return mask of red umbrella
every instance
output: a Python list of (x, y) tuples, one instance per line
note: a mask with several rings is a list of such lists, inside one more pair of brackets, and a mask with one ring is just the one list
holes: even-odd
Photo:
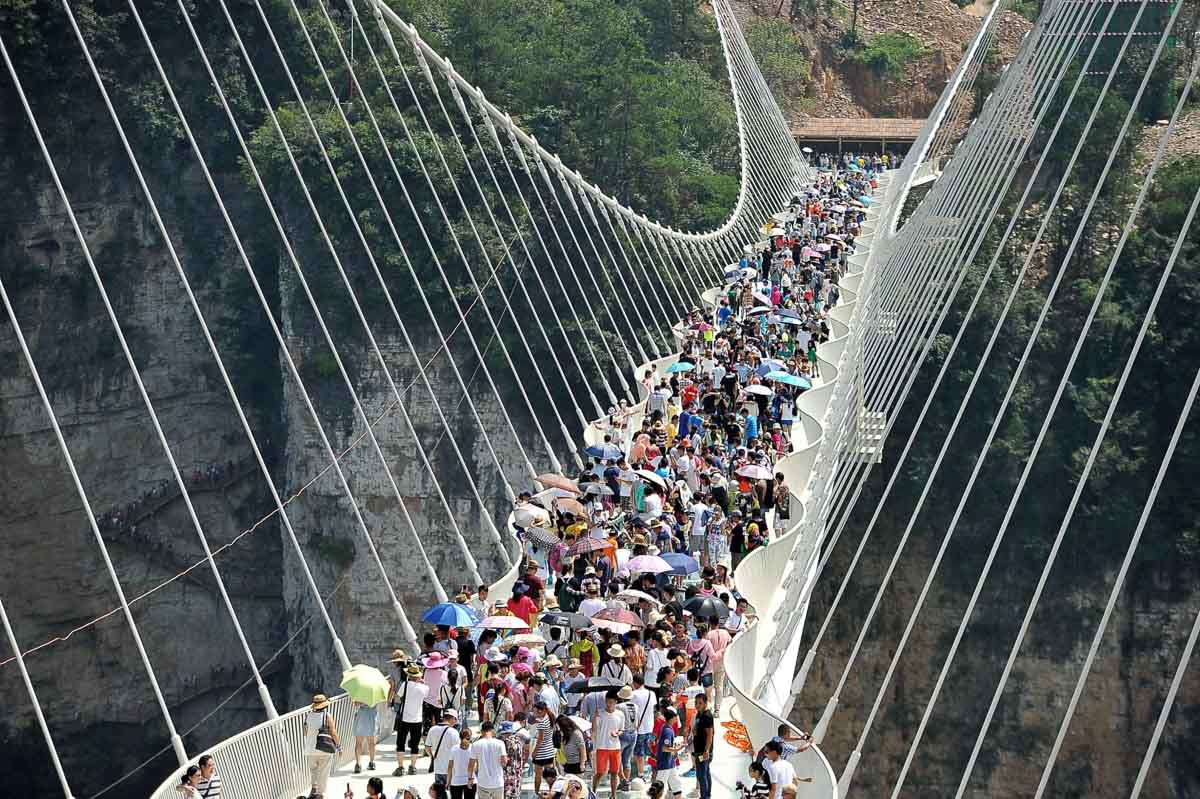
[(592, 621), (609, 621), (638, 628), (644, 627), (644, 623), (640, 617), (631, 611), (623, 609), (607, 608), (598, 612), (592, 616)]

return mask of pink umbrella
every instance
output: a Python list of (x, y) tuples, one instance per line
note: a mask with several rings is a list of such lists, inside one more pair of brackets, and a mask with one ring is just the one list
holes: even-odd
[(515, 616), (501, 615), (503, 616), (489, 616), (474, 626), (477, 628), (492, 629), (527, 630), (530, 626), (520, 618)]
[(815, 248), (821, 252), (827, 252), (831, 250), (831, 245), (824, 243), (819, 243)]
[(619, 635), (624, 635), (632, 630), (633, 626), (629, 624), (603, 619), (593, 619), (594, 623), (596, 627), (601, 628), (608, 629)]
[(809, 247), (805, 247), (802, 252), (802, 256), (800, 257), (806, 258), (811, 257), (815, 257), (820, 256), (818, 252)]
[(593, 622), (600, 621), (610, 621), (628, 625), (639, 628), (645, 625), (639, 616), (631, 611), (618, 608), (607, 608), (596, 613), (592, 618)]
[(655, 555), (641, 555), (632, 558), (626, 563), (624, 568), (632, 573), (649, 573), (656, 574), (669, 572), (672, 568), (670, 564), (660, 557)]

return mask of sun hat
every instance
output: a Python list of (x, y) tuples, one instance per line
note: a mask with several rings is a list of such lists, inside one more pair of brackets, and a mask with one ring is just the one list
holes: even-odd
[(394, 649), (391, 655), (389, 662), (396, 663), (408, 660), (406, 653), (400, 649)]
[(486, 649), (483, 654), (485, 660), (492, 662), (499, 662), (507, 659), (505, 655), (495, 646), (491, 646)]
[(444, 655), (440, 652), (435, 652), (425, 657), (423, 661), (425, 668), (430, 669), (436, 669), (443, 668), (447, 665), (448, 661)]
[(317, 693), (313, 696), (312, 705), (312, 711), (318, 711), (323, 710), (329, 706), (330, 702), (324, 694)]
[(551, 654), (545, 660), (543, 664), (546, 668), (555, 667), (559, 667), (563, 665), (561, 660), (555, 655)]
[(622, 646), (618, 644), (613, 644), (607, 651), (609, 656), (615, 658), (624, 657), (626, 653)]
[(567, 669), (581, 669), (582, 665), (580, 660), (575, 658), (571, 658), (567, 664)]
[(409, 676), (417, 677), (421, 676), (422, 672), (419, 666), (414, 664), (407, 667), (406, 672)]
[(451, 707), (445, 708), (442, 712), (442, 717), (451, 717), (457, 719), (458, 717), (458, 713), (456, 709)]
[(617, 695), (619, 699), (623, 700), (627, 700), (631, 698), (633, 694), (632, 688), (628, 685), (625, 685), (620, 688)]

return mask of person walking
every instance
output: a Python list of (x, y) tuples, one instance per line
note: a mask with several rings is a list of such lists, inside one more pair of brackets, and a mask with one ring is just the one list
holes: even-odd
[(715, 723), (705, 694), (699, 694), (694, 699), (695, 713), (691, 735), (695, 776), (701, 799), (711, 799), (712, 791), (711, 763), (715, 733)]
[(472, 733), (469, 727), (464, 726), (460, 734), (459, 742), (451, 751), (446, 773), (447, 781), (451, 799), (475, 799), (475, 786), (468, 784), (469, 767), (471, 756)]
[(420, 667), (412, 663), (406, 670), (406, 680), (397, 693), (396, 700), (398, 707), (395, 723), (397, 767), (392, 776), (399, 776), (403, 774), (403, 754), (407, 745), (409, 763), (407, 772), (410, 776), (416, 774), (416, 761), (418, 756), (423, 726), (425, 700), (429, 692), (428, 686), (424, 684)]
[(430, 729), (426, 736), (425, 749), (431, 760), (430, 769), (434, 776), (434, 783), (442, 785), (448, 785), (448, 768), (454, 749), (458, 746), (460, 735), (457, 729), (458, 717), (457, 711), (452, 708), (443, 709), (441, 721)]
[(592, 739), (595, 752), (595, 769), (592, 781), (592, 793), (596, 792), (601, 780), (605, 775), (609, 776), (612, 799), (616, 798), (620, 778), (621, 762), (621, 733), (623, 729), (625, 716), (617, 709), (618, 697), (616, 691), (608, 691), (605, 700), (605, 709), (596, 714), (592, 730)]
[(353, 729), (354, 737), (355, 760), (354, 773), (358, 774), (362, 772), (361, 758), (365, 749), (368, 754), (368, 771), (375, 770), (376, 741), (378, 729), (378, 707), (371, 707), (359, 702), (352, 703), (355, 712)]
[(517, 725), (513, 722), (505, 722), (500, 724), (497, 731), (501, 742), (505, 747), (506, 757), (503, 772), (503, 799), (520, 799), (520, 787), (528, 756), (528, 746), (526, 737), (518, 732)]
[(505, 778), (504, 773), (509, 761), (505, 744), (496, 738), (493, 723), (486, 721), (482, 724), (480, 738), (471, 744), (468, 768), (468, 786), (475, 786), (477, 799), (504, 799)]
[(309, 799), (322, 799), (327, 791), (328, 779), (341, 746), (334, 718), (328, 711), (330, 703), (325, 694), (315, 694), (310, 709), (305, 719), (305, 747), (311, 785)]
[(655, 765), (651, 781), (661, 780), (673, 797), (682, 797), (682, 785), (678, 770), (678, 752), (682, 742), (676, 744), (674, 724), (677, 714), (676, 710), (668, 705), (662, 709), (663, 723), (659, 731), (655, 751)]

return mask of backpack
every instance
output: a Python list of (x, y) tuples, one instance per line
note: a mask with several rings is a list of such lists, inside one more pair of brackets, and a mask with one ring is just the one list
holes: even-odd
[(332, 734), (327, 713), (323, 713), (321, 726), (318, 731), (316, 741), (316, 751), (326, 753), (337, 753), (339, 748)]

